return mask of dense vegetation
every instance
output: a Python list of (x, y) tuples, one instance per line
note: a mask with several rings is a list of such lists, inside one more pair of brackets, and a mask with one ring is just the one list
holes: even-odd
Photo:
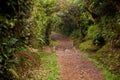
[[(90, 57), (95, 59), (104, 67), (112, 73), (110, 74), (118, 75), (116, 76), (120, 77), (120, 61), (119, 63), (120, 57), (120, 18), (120, 1), (114, 0), (75, 0), (69, 5), (67, 6), (63, 5), (66, 7), (67, 11), (62, 11), (62, 15), (60, 15), (62, 21), (59, 27), (59, 30), (56, 30), (61, 32), (67, 35), (74, 40), (74, 44), (78, 46), (81, 50), (95, 53), (97, 54), (90, 54)], [(67, 2), (68, 4), (70, 3), (68, 2)], [(81, 43), (80, 44), (80, 45), (77, 44)]]
[[(54, 10), (55, 0), (31, 0), (33, 1), (25, 0), (1, 0), (0, 3), (0, 43), (0, 80), (10, 80), (17, 79), (21, 78), (18, 76), (22, 74), (18, 74), (22, 71), (23, 72), (24, 68), (29, 66), (30, 62), (30, 60), (28, 64), (26, 58), (27, 58), (37, 64), (34, 57), (33, 58), (33, 53), (29, 54), (31, 53), (26, 49), (30, 47), (35, 48), (41, 48), (45, 45), (48, 45), (49, 43), (49, 35), (51, 28), (52, 25), (53, 27), (55, 23), (53, 19), (56, 19), (53, 17), (55, 17), (53, 13), (54, 13), (55, 9)], [(17, 73), (18, 71), (19, 73)], [(11, 77), (12, 76), (14, 77)]]
[[(52, 30), (53, 31), (60, 32), (68, 36), (72, 39), (74, 40), (74, 45), (79, 44), (81, 45), (76, 45), (82, 50), (87, 51), (91, 51), (97, 53), (91, 55), (91, 58), (94, 58), (113, 74), (119, 77), (120, 77), (120, 44), (120, 1), (116, 0), (62, 0), (31, 0), (33, 1), (27, 0), (1, 0), (0, 3), (0, 57), (0, 80), (8, 80), (19, 79), (19, 76), (24, 69), (22, 69), (26, 66), (32, 66), (27, 64), (33, 64), (28, 60), (31, 60), (36, 64), (33, 65), (36, 65), (37, 64), (35, 58), (39, 58), (38, 54), (35, 54), (31, 52), (29, 52), (28, 48), (30, 47), (39, 49), (41, 52), (42, 47), (50, 44), (50, 39), (49, 35), (50, 35)], [(25, 62), (29, 61), (29, 63)]]

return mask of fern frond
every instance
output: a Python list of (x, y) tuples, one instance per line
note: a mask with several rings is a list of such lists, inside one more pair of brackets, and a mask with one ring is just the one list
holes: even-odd
[(36, 60), (33, 56), (28, 53), (20, 53), (16, 56), (19, 57), (17, 58), (24, 57), (32, 61), (33, 61), (37, 66), (38, 64)]

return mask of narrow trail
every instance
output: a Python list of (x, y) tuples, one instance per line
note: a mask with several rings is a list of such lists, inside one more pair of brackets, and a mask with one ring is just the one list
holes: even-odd
[(97, 67), (93, 64), (94, 63), (88, 60), (84, 57), (82, 55), (84, 54), (82, 53), (78, 50), (74, 48), (73, 43), (72, 41), (71, 41), (66, 37), (60, 34), (53, 34), (51, 35), (52, 39), (53, 39), (58, 41), (58, 45), (56, 47), (55, 51), (57, 55), (57, 59), (60, 66), (60, 73), (59, 73), (62, 80), (104, 80), (104, 78), (101, 72), (101, 69), (95, 68)]

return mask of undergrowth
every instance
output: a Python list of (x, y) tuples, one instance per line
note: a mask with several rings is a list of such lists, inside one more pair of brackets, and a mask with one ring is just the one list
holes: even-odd
[(26, 53), (22, 53), (22, 55), (18, 55), (19, 57), (21, 56), (23, 57), (19, 58), (19, 62), (22, 62), (18, 65), (15, 66), (17, 66), (17, 70), (18, 76), (22, 76), (18, 79), (23, 80), (58, 80), (58, 73), (59, 67), (56, 60), (56, 55), (53, 53), (49, 54), (44, 52), (41, 52), (41, 50), (36, 49), (28, 47), (27, 48), (27, 49), (23, 50), (27, 52)]
[(98, 50), (99, 47), (98, 47), (94, 45), (93, 46), (92, 40), (87, 40), (89, 41), (84, 41), (86, 42), (81, 43), (79, 47), (81, 51), (94, 51)]
[(41, 66), (45, 68), (43, 69), (49, 70), (49, 72), (45, 80), (58, 80), (58, 72), (59, 68), (58, 64), (56, 60), (56, 55), (54, 54), (48, 54), (44, 53), (43, 55), (42, 53), (41, 63), (42, 65)]
[[(114, 48), (109, 44), (111, 43), (108, 43), (101, 48), (97, 49), (96, 48), (90, 41), (85, 41), (87, 42), (81, 43), (79, 48), (83, 51), (88, 51), (88, 52), (92, 51), (92, 54), (87, 54), (87, 57), (95, 63), (97, 67), (102, 68), (103, 72), (103, 73), (105, 76), (105, 80), (120, 80), (120, 67), (119, 69), (120, 65), (120, 61), (119, 63), (120, 57), (120, 53), (119, 55), (120, 51), (120, 50), (116, 48)], [(93, 53), (93, 50), (97, 50), (95, 51)]]
[(107, 68), (111, 73), (116, 75), (120, 77), (120, 67), (119, 69), (120, 65), (120, 61), (119, 63), (120, 57), (120, 50), (112, 47), (111, 48), (110, 44), (106, 44), (106, 45), (101, 48), (101, 49), (97, 51), (97, 53), (91, 56), (93, 58), (97, 60), (98, 62), (99, 60), (99, 63), (103, 64), (103, 66)]
[(113, 74), (105, 67), (104, 66), (104, 65), (94, 58), (90, 56), (93, 56), (95, 54), (85, 54), (84, 56), (88, 58), (90, 61), (94, 62), (94, 64), (95, 64), (97, 68), (101, 68), (102, 70), (102, 74), (104, 75), (105, 79), (106, 80), (120, 80), (120, 78)]

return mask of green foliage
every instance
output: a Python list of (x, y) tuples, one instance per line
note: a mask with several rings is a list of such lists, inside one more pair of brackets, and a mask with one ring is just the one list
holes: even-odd
[(52, 18), (53, 23), (52, 27), (52, 31), (57, 31), (55, 32), (59, 31), (59, 28), (58, 28), (60, 24), (61, 22), (62, 24), (62, 22), (61, 18), (56, 15), (57, 14), (56, 12), (53, 16), (53, 20)]
[[(72, 32), (73, 31), (76, 29), (78, 29), (79, 26), (77, 25), (79, 22), (79, 18), (80, 12), (79, 7), (73, 4), (69, 3), (64, 3), (67, 4), (62, 6), (64, 6), (68, 7), (66, 9), (66, 11), (62, 11), (62, 10), (57, 13), (57, 15), (61, 18), (62, 22), (58, 24), (61, 24), (58, 26), (59, 30), (59, 32), (61, 32), (67, 35), (70, 35)], [(65, 5), (69, 5), (70, 6), (67, 6)], [(66, 0), (65, 2), (67, 2)], [(70, 0), (70, 2), (71, 2), (71, 1)], [(59, 6), (60, 6), (60, 5), (59, 4)]]
[(87, 40), (89, 41), (86, 41), (80, 44), (79, 46), (80, 50), (85, 51), (96, 51), (100, 48), (97, 46), (93, 45), (92, 40)]
[[(26, 43), (26, 39), (25, 37), (27, 36), (26, 29), (27, 31), (26, 23), (26, 19), (30, 16), (30, 12), (32, 9), (32, 2), (27, 0), (18, 0), (20, 1), (12, 0), (14, 1), (8, 0), (1, 0), (0, 3), (0, 24), (1, 22), (0, 27), (0, 38), (1, 36), (0, 45), (0, 52), (1, 50), (0, 55), (0, 78), (3, 79), (10, 79), (8, 80), (15, 79), (17, 77), (18, 79), (18, 77), (15, 71), (16, 71), (15, 65), (14, 56), (18, 48), (19, 48), (25, 44)], [(16, 77), (14, 76), (15, 74), (16, 76)]]
[(75, 40), (76, 39), (82, 41), (83, 41), (83, 38), (79, 29), (77, 30), (75, 30), (71, 33), (70, 38)]
[(76, 2), (80, 2), (76, 0), (77, 1), (70, 1), (69, 6), (67, 6), (66, 11), (59, 11), (58, 16), (60, 16), (60, 17), (62, 21), (58, 27), (59, 32), (63, 32), (62, 33), (67, 35), (70, 36), (74, 37), (74, 34), (77, 33), (79, 33), (76, 35), (80, 35), (81, 39), (84, 38), (85, 38), (86, 32), (89, 25), (93, 24), (93, 21), (89, 18), (91, 17), (85, 16), (87, 15), (82, 8), (82, 5)]
[(99, 50), (98, 50), (96, 54), (91, 55), (91, 57), (95, 59), (96, 60), (101, 64), (108, 70), (113, 74), (118, 76), (119, 78), (120, 74), (119, 76), (120, 72), (119, 67), (120, 66), (119, 61), (120, 56), (118, 48), (117, 50), (112, 48), (113, 47), (109, 44), (111, 43), (109, 43), (104, 46)]
[(93, 39), (94, 36), (99, 32), (100, 32), (100, 27), (99, 29), (98, 25), (92, 25), (88, 27), (86, 38), (89, 39)]
[[(98, 61), (106, 68), (110, 71), (111, 74), (107, 76), (109, 77), (111, 75), (115, 75), (119, 76), (119, 72), (120, 72), (118, 68), (119, 64), (119, 56), (120, 50), (119, 52), (120, 46), (120, 29), (119, 18), (120, 2), (116, 0), (79, 0), (75, 0), (73, 4), (75, 5), (74, 9), (70, 3), (70, 8), (67, 8), (68, 12), (67, 12), (61, 15), (63, 16), (61, 17), (63, 22), (62, 27), (60, 26), (61, 27), (60, 30), (68, 34), (68, 35), (71, 34), (70, 37), (75, 40), (78, 39), (84, 42), (80, 44), (79, 48), (84, 51), (97, 51), (97, 52), (93, 58), (94, 58)], [(118, 78), (113, 77), (110, 78), (113, 79), (117, 80)], [(77, 19), (75, 14), (77, 14), (78, 12)], [(107, 78), (108, 80), (110, 79), (108, 78)], [(109, 42), (109, 46), (108, 44)], [(72, 10), (73, 9), (75, 10)], [(72, 17), (74, 18), (71, 18)]]
[[(34, 71), (33, 69), (32, 73), (30, 70), (31, 74), (30, 72), (29, 75), (31, 75), (31, 77), (29, 76), (24, 76), (24, 79), (33, 79), (42, 80), (40, 79), (45, 80), (57, 80), (58, 78), (58, 74), (59, 68), (58, 64), (56, 60), (56, 56), (53, 52), (53, 54), (41, 53), (37, 56), (41, 57), (37, 59), (40, 59), (40, 64), (42, 64), (38, 67), (40, 68), (36, 68), (38, 69)], [(29, 74), (27, 72), (26, 75), (27, 75)]]
[[(0, 38), (1, 36), (0, 43), (0, 51), (1, 49), (0, 58), (0, 78), (6, 79), (9, 80), (9, 78), (13, 80), (13, 79), (17, 73), (15, 71), (19, 68), (17, 68), (19, 64), (21, 64), (20, 62), (23, 62), (23, 66), (27, 61), (27, 59), (22, 58), (25, 57), (34, 61), (34, 57), (30, 56), (30, 54), (22, 54), (26, 52), (28, 51), (22, 49), (25, 48), (25, 45), (31, 46), (35, 48), (41, 47), (46, 44), (46, 40), (50, 34), (51, 30), (51, 27), (55, 25), (55, 21), (52, 20), (56, 17), (52, 15), (55, 11), (54, 8), (55, 4), (55, 0), (31, 0), (33, 1), (25, 0), (3, 0), (1, 1), (0, 2)], [(16, 55), (18, 55), (22, 57), (20, 61), (16, 60)], [(23, 52), (20, 55), (19, 53)], [(48, 33), (48, 34), (45, 33), (49, 32)], [(30, 63), (26, 64), (29, 65), (29, 64)], [(23, 67), (22, 65), (20, 66)], [(13, 67), (14, 65), (14, 69)], [(13, 74), (13, 78), (12, 76)]]
[(89, 27), (87, 31), (86, 39), (88, 40), (92, 40), (92, 42), (94, 45), (101, 46), (105, 44), (105, 40), (102, 32), (101, 33), (101, 29), (97, 26), (99, 25), (93, 25), (89, 26)]
[[(95, 51), (99, 49), (97, 48), (103, 47), (97, 52), (96, 59), (101, 62), (105, 65), (109, 62), (109, 66), (104, 66), (106, 67), (113, 73), (119, 76), (119, 74), (120, 70), (118, 69), (119, 65), (119, 61), (118, 60), (120, 56), (119, 57), (120, 39), (120, 26), (119, 28), (120, 24), (119, 8), (120, 2), (116, 0), (76, 0), (72, 1), (68, 0), (62, 1), (64, 0), (31, 0), (33, 1), (25, 0), (1, 0), (0, 3), (0, 39), (0, 71), (0, 79), (12, 80), (16, 78), (18, 78), (16, 71), (18, 70), (16, 66), (19, 65), (16, 60), (15, 54), (16, 55), (21, 52), (25, 52), (27, 51), (22, 48), (25, 48), (25, 45), (31, 46), (35, 48), (43, 47), (45, 44), (49, 45), (50, 43), (50, 35), (52, 30), (56, 30), (61, 32), (72, 37), (74, 39), (79, 39), (80, 42), (85, 41), (79, 47), (83, 50), (90, 50)], [(56, 80), (55, 76), (57, 72), (55, 70), (55, 74), (51, 74), (50, 79), (54, 79)], [(107, 42), (108, 43), (110, 43), (111, 48), (106, 49)], [(33, 59), (33, 57), (24, 54), (24, 58), (26, 55), (28, 59), (29, 58)], [(28, 60), (23, 58), (19, 61), (22, 62), (26, 61)], [(108, 49), (112, 49), (109, 53)], [(104, 43), (105, 45), (106, 46), (102, 47)], [(26, 63), (27, 66), (30, 63)], [(118, 51), (115, 50), (117, 49)]]
[(103, 45), (105, 44), (105, 40), (102, 34), (103, 33), (97, 33), (93, 38), (93, 44), (102, 46)]
[[(45, 80), (58, 80), (58, 72), (59, 68), (58, 64), (56, 60), (56, 55), (54, 54), (47, 54), (49, 55), (44, 54), (46, 55), (42, 58), (41, 59), (42, 64), (44, 64), (46, 65), (44, 68), (50, 71), (49, 75), (47, 76)], [(43, 66), (44, 66), (45, 65), (43, 65)]]
[[(115, 77), (110, 77), (110, 75), (117, 75), (119, 78), (119, 71), (118, 67), (120, 63), (119, 64), (120, 50), (119, 52), (120, 45), (119, 47), (120, 40), (119, 35), (120, 30), (119, 19), (119, 8), (117, 3), (119, 3), (119, 1), (111, 0), (86, 0), (82, 1), (82, 4), (80, 4), (80, 8), (85, 12), (81, 14), (84, 14), (87, 18), (87, 15), (89, 19), (86, 20), (90, 20), (94, 21), (94, 24), (90, 25), (92, 24), (85, 25), (88, 26), (88, 29), (86, 29), (87, 34), (85, 35), (85, 39), (86, 41), (80, 44), (80, 47), (79, 47), (81, 50), (92, 51), (95, 49), (98, 52), (91, 58), (94, 58), (96, 60), (108, 70), (111, 74), (106, 77), (106, 79), (111, 80), (115, 80), (119, 79)], [(94, 48), (95, 46), (99, 47), (99, 49)], [(88, 10), (84, 11), (87, 7)], [(94, 14), (98, 16), (94, 17)], [(85, 23), (85, 21), (82, 22)], [(86, 19), (85, 17), (83, 18)], [(92, 15), (92, 19), (91, 17)], [(81, 24), (82, 26), (82, 23)]]
[[(37, 19), (38, 23), (37, 24), (39, 28), (40, 26), (41, 30), (40, 29), (38, 33), (42, 36), (43, 36), (44, 43), (48, 45), (49, 45), (50, 41), (49, 43), (50, 39), (49, 35), (51, 34), (51, 30), (53, 30), (50, 28), (57, 24), (54, 23), (56, 23), (54, 19), (56, 18), (55, 13), (54, 15), (55, 11), (55, 0), (48, 0), (42, 1), (43, 0), (39, 1), (42, 3), (38, 4), (39, 8), (38, 6), (38, 12), (36, 12), (40, 15), (37, 16), (38, 21)], [(39, 22), (39, 21), (41, 21), (40, 25)], [(44, 10), (41, 10), (42, 9)]]
[(98, 0), (96, 1), (91, 1), (92, 3), (90, 7), (93, 9), (95, 10), (93, 11), (95, 11), (97, 15), (101, 16), (114, 17), (115, 16), (117, 11), (118, 11), (116, 7), (116, 3), (115, 5), (114, 2), (107, 0)]
[(97, 67), (102, 69), (102, 73), (104, 74), (105, 80), (119, 80), (119, 77), (118, 77), (110, 72), (105, 66), (102, 66), (104, 65), (97, 60), (95, 58), (97, 54), (85, 54), (85, 58), (86, 57), (90, 60), (94, 62), (94, 63)]

